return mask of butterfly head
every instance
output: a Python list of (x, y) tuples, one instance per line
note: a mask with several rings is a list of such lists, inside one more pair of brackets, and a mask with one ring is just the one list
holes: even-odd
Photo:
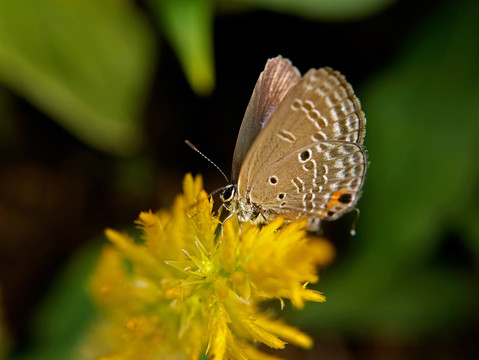
[(220, 190), (220, 195), (219, 193), (220, 198), (223, 202), (222, 206), (230, 212), (230, 217), (234, 213), (238, 215), (241, 221), (243, 221), (242, 213), (240, 210), (237, 193), (237, 186), (234, 184), (229, 184)]
[(230, 217), (233, 213), (237, 215), (240, 222), (250, 222), (256, 225), (261, 224), (265, 224), (273, 220), (277, 215), (273, 210), (266, 209), (259, 204), (252, 202), (249, 196), (243, 198), (239, 195), (237, 185), (235, 184), (230, 184), (220, 190), (220, 197), (223, 202), (223, 206), (230, 212)]

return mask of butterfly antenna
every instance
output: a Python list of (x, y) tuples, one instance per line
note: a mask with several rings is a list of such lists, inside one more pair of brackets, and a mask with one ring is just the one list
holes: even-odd
[(199, 154), (214, 166), (223, 176), (227, 182), (228, 183), (230, 183), (229, 179), (221, 169), (219, 166), (218, 166), (211, 160), (193, 145), (190, 141), (186, 140), (185, 141), (185, 142), (191, 149), (195, 151)]
[(216, 194), (226, 188), (224, 187), (219, 187), (221, 188), (216, 189), (208, 194), (208, 196), (212, 196), (216, 195)]

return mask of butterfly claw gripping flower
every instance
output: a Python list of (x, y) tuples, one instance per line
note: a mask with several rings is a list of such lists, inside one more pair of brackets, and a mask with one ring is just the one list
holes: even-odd
[(222, 236), (217, 230), (220, 221), (213, 211), (213, 204), (202, 188), (202, 178), (186, 175), (184, 182), (184, 194), (177, 197), (171, 211), (141, 212), (137, 223), (143, 233), (139, 241), (113, 230), (107, 230), (106, 234), (112, 245), (105, 247), (91, 282), (92, 293), (101, 311), (101, 319), (84, 345), (84, 353), (95, 354), (96, 358), (112, 359), (198, 359), (204, 354), (211, 359), (272, 359), (253, 344), (262, 343), (272, 348), (281, 349), (289, 342), (309, 349), (313, 341), (302, 332), (264, 313), (259, 305), (264, 301), (289, 299), (295, 307), (302, 307), (305, 301), (321, 302), (325, 300), (321, 293), (306, 288), (306, 284), (318, 281), (316, 267), (332, 257), (332, 251), (324, 243), (308, 240), (305, 230), (306, 221), (285, 225), (281, 217), (261, 228), (245, 223), (239, 236), (238, 221), (226, 221)]

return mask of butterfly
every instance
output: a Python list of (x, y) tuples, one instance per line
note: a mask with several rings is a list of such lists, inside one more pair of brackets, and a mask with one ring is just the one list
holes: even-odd
[(340, 73), (328, 67), (309, 70), (303, 77), (289, 60), (279, 56), (267, 61), (264, 71), (260, 74), (248, 105), (239, 131), (232, 162), (232, 183), (221, 190), (220, 197), (231, 216), (236, 213), (241, 223), (247, 221), (257, 224), (268, 223), (279, 215), (290, 221), (306, 218), (316, 225), (321, 220), (335, 220), (345, 213), (354, 209), (360, 196), (368, 164), (363, 142), (365, 134), (366, 119), (352, 87)]

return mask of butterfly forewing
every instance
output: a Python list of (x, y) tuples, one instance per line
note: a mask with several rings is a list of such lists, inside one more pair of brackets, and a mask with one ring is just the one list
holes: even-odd
[(322, 68), (318, 70), (311, 69), (305, 75), (284, 98), (267, 124), (250, 147), (242, 165), (238, 181), (238, 190), (240, 201), (248, 200), (261, 205), (264, 209), (271, 210), (288, 218), (317, 217), (329, 219), (335, 219), (345, 212), (353, 208), (359, 196), (367, 166), (365, 152), (362, 146), (366, 121), (354, 92), (343, 76), (329, 68)]
[(239, 131), (233, 157), (232, 172), (232, 182), (237, 182), (240, 169), (245, 157), (253, 142), (269, 120), (287, 93), (294, 87), (301, 77), (299, 71), (292, 65), (290, 61), (279, 56), (267, 61), (264, 71), (260, 74), (247, 108)]

